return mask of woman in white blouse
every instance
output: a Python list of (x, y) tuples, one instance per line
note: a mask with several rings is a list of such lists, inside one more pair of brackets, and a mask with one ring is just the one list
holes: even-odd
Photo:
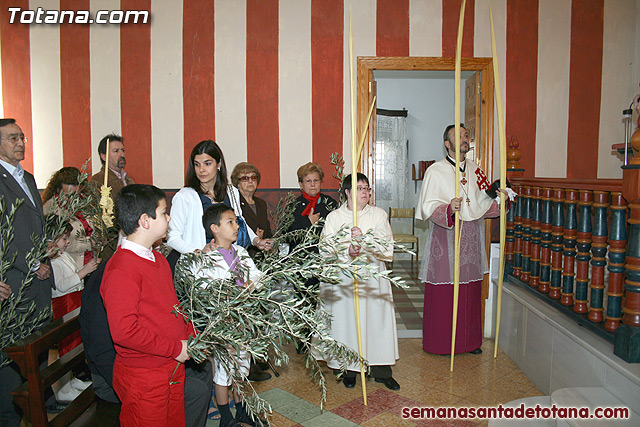
[[(167, 244), (180, 253), (186, 253), (204, 249), (211, 237), (207, 235), (202, 222), (203, 211), (214, 203), (225, 203), (233, 208), (237, 216), (242, 218), (238, 189), (228, 184), (226, 165), (222, 151), (216, 142), (209, 140), (203, 140), (192, 149), (185, 179), (185, 186), (173, 198), (171, 204), (171, 217)], [(271, 240), (259, 238), (251, 228), (247, 226), (247, 230), (249, 238), (247, 243), (252, 244), (260, 249), (271, 250)]]

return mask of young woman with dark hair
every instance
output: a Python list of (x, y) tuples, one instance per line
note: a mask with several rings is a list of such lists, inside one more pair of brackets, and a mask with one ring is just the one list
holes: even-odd
[[(171, 204), (171, 218), (167, 244), (180, 253), (186, 253), (203, 249), (212, 238), (207, 233), (202, 223), (203, 212), (214, 203), (225, 203), (232, 206), (237, 216), (243, 219), (238, 189), (228, 184), (226, 163), (222, 151), (216, 142), (209, 140), (203, 140), (192, 149), (185, 179), (185, 186), (173, 198)], [(271, 250), (271, 241), (259, 238), (251, 228), (247, 226), (248, 242), (261, 249)]]

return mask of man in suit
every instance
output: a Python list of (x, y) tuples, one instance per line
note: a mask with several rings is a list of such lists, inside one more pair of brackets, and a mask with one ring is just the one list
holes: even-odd
[[(33, 246), (31, 238), (33, 234), (41, 236), (44, 232), (44, 221), (43, 208), (33, 175), (25, 171), (20, 164), (25, 155), (26, 137), (14, 119), (2, 119), (0, 121), (0, 196), (4, 197), (5, 206), (9, 209), (19, 198), (24, 201), (17, 212), (14, 223), (14, 236), (7, 249), (7, 255), (16, 254), (15, 261), (6, 274), (5, 280), (15, 295), (19, 292), (21, 285), (29, 270), (25, 257)], [(0, 369), (0, 426), (19, 426), (21, 419), (21, 411), (13, 402), (11, 392), (23, 382), (16, 363), (12, 363)], [(50, 309), (52, 282), (50, 267), (43, 261), (31, 269), (35, 276), (32, 283), (25, 293), (23, 302), (25, 306), (34, 300), (36, 307), (33, 318), (43, 309)]]

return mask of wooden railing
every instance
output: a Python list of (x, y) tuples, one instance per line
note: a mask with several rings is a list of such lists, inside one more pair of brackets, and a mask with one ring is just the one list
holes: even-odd
[(510, 177), (512, 188), (519, 194), (507, 217), (506, 259), (508, 279), (523, 284), (559, 309), (580, 319), (613, 342), (618, 340), (616, 332), (622, 324), (629, 329), (624, 336), (636, 335), (635, 341), (627, 340), (626, 345), (638, 354), (637, 337), (640, 332), (639, 290), (640, 280), (640, 203), (628, 203), (623, 194), (623, 180), (581, 180)]

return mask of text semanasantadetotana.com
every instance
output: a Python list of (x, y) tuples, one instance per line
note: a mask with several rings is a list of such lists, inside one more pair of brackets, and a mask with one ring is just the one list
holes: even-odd
[(592, 410), (587, 407), (558, 407), (554, 404), (549, 407), (539, 405), (528, 407), (523, 403), (518, 407), (505, 407), (501, 405), (494, 407), (406, 407), (402, 408), (402, 418), (409, 419), (472, 419), (476, 418), (485, 419), (599, 419), (629, 419), (629, 409), (625, 407), (599, 407)]

